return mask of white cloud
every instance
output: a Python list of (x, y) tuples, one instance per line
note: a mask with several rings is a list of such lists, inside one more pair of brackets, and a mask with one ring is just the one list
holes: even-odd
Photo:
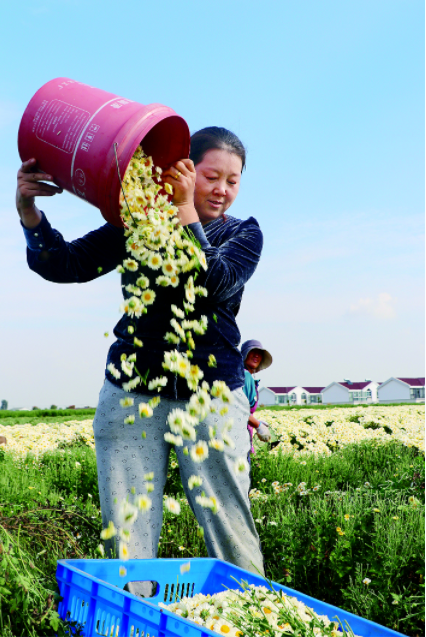
[(370, 298), (360, 298), (357, 303), (351, 304), (350, 309), (350, 314), (363, 315), (369, 315), (381, 320), (386, 320), (395, 318), (396, 314), (394, 306), (395, 300), (390, 294), (384, 292), (379, 294), (377, 298), (374, 299)]

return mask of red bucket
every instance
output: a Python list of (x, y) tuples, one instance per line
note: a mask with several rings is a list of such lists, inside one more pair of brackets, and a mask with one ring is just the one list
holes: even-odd
[(170, 108), (160, 104), (144, 105), (67, 78), (57, 78), (43, 85), (30, 101), (23, 115), (18, 132), (18, 148), (22, 162), (35, 157), (41, 170), (52, 175), (59, 186), (98, 207), (106, 220), (117, 226), (122, 225), (119, 213), (120, 182), (118, 178), (114, 146), (116, 150), (120, 172), (122, 177), (138, 144), (142, 143), (144, 152), (153, 158), (154, 164), (163, 168), (171, 163), (189, 156), (190, 135), (187, 123)]

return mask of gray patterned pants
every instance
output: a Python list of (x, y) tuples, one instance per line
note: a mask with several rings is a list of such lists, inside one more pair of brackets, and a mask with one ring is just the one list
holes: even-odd
[[(127, 497), (132, 501), (131, 490), (133, 486), (137, 494), (146, 492), (143, 474), (154, 472), (154, 491), (149, 494), (152, 500), (151, 510), (144, 514), (140, 513), (131, 530), (131, 540), (129, 544), (129, 558), (149, 558), (156, 557), (163, 516), (163, 492), (167, 476), (169, 456), (171, 445), (164, 440), (164, 433), (168, 432), (167, 416), (172, 409), (185, 407), (185, 402), (162, 398), (152, 418), (140, 420), (137, 404), (149, 401), (150, 396), (132, 393), (135, 403), (131, 408), (121, 408), (119, 400), (130, 395), (105, 379), (93, 424), (95, 439), (101, 508), (104, 527), (111, 519), (116, 527), (120, 526), (117, 516), (118, 505), (113, 502), (116, 497), (119, 503)], [(234, 424), (229, 434), (235, 445), (234, 449), (227, 448), (222, 452), (209, 448), (209, 457), (202, 463), (194, 463), (189, 455), (185, 457), (182, 447), (175, 447), (178, 458), (180, 474), (187, 499), (200, 525), (204, 530), (204, 538), (209, 556), (227, 561), (247, 570), (263, 573), (263, 559), (260, 549), (259, 539), (251, 513), (248, 495), (249, 487), (249, 473), (234, 474), (234, 462), (239, 457), (246, 458), (250, 447), (247, 425), (249, 414), (249, 404), (241, 388), (232, 392), (234, 399), (224, 420), (218, 413), (210, 414), (197, 428), (197, 439), (209, 442), (209, 426), (222, 427), (224, 421), (233, 418)], [(203, 490), (208, 497), (215, 495), (219, 503), (219, 511), (215, 514), (196, 503), (195, 499)], [(203, 485), (190, 490), (187, 485), (188, 479), (193, 474), (202, 476)], [(135, 415), (135, 425), (124, 424), (124, 418), (131, 413)], [(213, 399), (212, 404), (220, 409), (223, 403)], [(185, 440), (185, 445), (190, 448), (193, 443)], [(140, 437), (144, 429), (147, 438)]]

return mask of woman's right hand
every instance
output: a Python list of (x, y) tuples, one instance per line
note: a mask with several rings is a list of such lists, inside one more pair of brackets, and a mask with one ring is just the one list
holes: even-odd
[(52, 196), (62, 192), (62, 188), (55, 185), (51, 185), (43, 182), (50, 181), (54, 181), (52, 176), (42, 172), (38, 172), (37, 162), (34, 158), (22, 163), (17, 175), (16, 206), (22, 222), (25, 227), (29, 228), (33, 228), (37, 226), (41, 220), (41, 213), (35, 205), (35, 197), (40, 196)]

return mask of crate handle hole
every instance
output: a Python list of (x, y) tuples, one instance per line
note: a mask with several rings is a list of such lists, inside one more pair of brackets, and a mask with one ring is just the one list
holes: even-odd
[(159, 590), (159, 583), (155, 581), (149, 580), (136, 580), (127, 582), (125, 586), (123, 587), (125, 591), (129, 592), (137, 597), (148, 598), (155, 597)]

